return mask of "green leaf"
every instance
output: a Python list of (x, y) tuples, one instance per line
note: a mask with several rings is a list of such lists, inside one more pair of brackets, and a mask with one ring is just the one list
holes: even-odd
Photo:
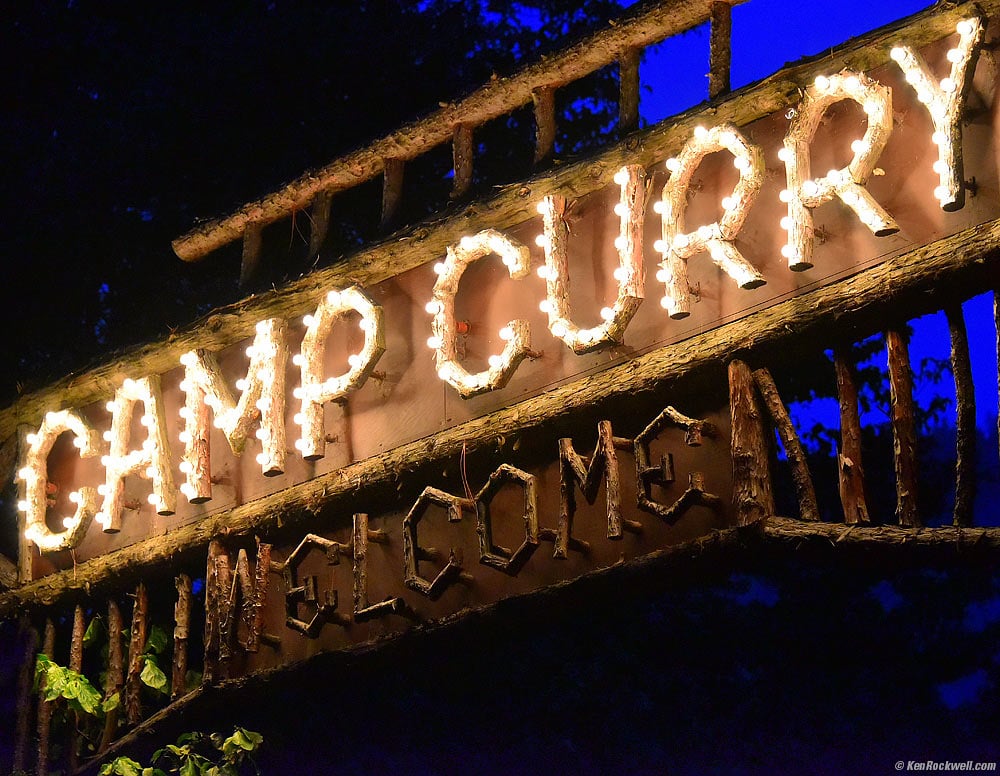
[(89, 624), (84, 634), (83, 643), (84, 647), (89, 647), (102, 637), (104, 629), (100, 617), (94, 617)]
[(127, 757), (121, 756), (116, 758), (102, 767), (99, 773), (100, 776), (142, 776), (143, 771), (141, 764)]
[(165, 650), (169, 642), (167, 634), (161, 627), (154, 625), (149, 632), (145, 648), (145, 653), (160, 654)]
[(158, 667), (153, 659), (147, 656), (145, 662), (140, 678), (142, 682), (153, 689), (163, 693), (167, 693), (167, 678), (163, 671)]
[(120, 706), (120, 692), (115, 692), (101, 703), (101, 709), (106, 713), (112, 711)]

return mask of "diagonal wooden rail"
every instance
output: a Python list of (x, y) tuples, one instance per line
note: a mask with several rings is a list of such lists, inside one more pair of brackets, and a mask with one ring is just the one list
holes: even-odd
[[(641, 49), (710, 20), (716, 0), (669, 0), (637, 16), (620, 22), (509, 77), (495, 79), (460, 101), (443, 106), (440, 110), (409, 124), (363, 148), (350, 153), (317, 170), (311, 171), (261, 199), (248, 203), (227, 217), (206, 222), (173, 241), (175, 253), (184, 261), (198, 261), (212, 251), (243, 237), (249, 227), (257, 230), (308, 206), (318, 197), (355, 187), (383, 173), (387, 160), (411, 160), (446, 142), (452, 141), (457, 127), (473, 128), (530, 104), (537, 91), (553, 89), (580, 79)], [(726, 0), (727, 5), (741, 4), (747, 0)]]

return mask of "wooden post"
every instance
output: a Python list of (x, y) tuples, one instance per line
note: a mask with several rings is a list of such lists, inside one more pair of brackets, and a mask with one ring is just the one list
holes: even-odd
[(732, 432), (731, 445), (733, 464), (733, 501), (736, 508), (738, 525), (748, 525), (774, 515), (774, 506), (771, 481), (769, 454), (761, 410), (753, 388), (753, 381), (749, 367), (742, 361), (732, 360), (728, 368)]
[(148, 621), (148, 598), (145, 584), (141, 582), (137, 585), (132, 615), (131, 633), (128, 657), (128, 669), (125, 682), (125, 693), (124, 702), (126, 722), (130, 725), (137, 725), (142, 719), (141, 692), (142, 685), (141, 674), (143, 667), (143, 656), (147, 639)]
[(219, 672), (219, 679), (228, 678), (228, 662), (232, 656), (232, 638), (234, 622), (235, 600), (235, 592), (234, 577), (228, 552), (219, 542), (220, 551), (215, 556), (217, 593), (216, 598), (217, 607)]
[(951, 373), (955, 380), (955, 525), (972, 526), (972, 509), (976, 500), (976, 388), (972, 381), (972, 362), (969, 357), (969, 337), (965, 327), (965, 317), (962, 313), (962, 305), (958, 303), (943, 308), (948, 321), (948, 332), (951, 337)]
[[(994, 292), (994, 309), (995, 329), (997, 338), (996, 345), (996, 351), (998, 359), (998, 394), (1000, 394), (1000, 288)], [(998, 440), (1000, 440), (1000, 413), (998, 413)]]
[(262, 226), (255, 223), (249, 223), (243, 233), (242, 256), (239, 283), (240, 288), (247, 288), (254, 283), (259, 273), (262, 242)]
[[(18, 556), (17, 561), (17, 573), (19, 583), (23, 585), (33, 580), (33, 560), (35, 552), (35, 545), (26, 537), (27, 517), (26, 513), (20, 510), (16, 510), (16, 523)], [(27, 435), (33, 431), (27, 424), (19, 424), (17, 428), (18, 444), (18, 463), (21, 467), (25, 452), (28, 448)], [(18, 498), (22, 497), (22, 483), (18, 481)]]
[(790, 465), (794, 485), (798, 499), (801, 520), (818, 521), (820, 517), (814, 488), (804, 451), (798, 438), (791, 420), (778, 392), (777, 388), (769, 371), (763, 368), (752, 371), (754, 380), (781, 438)]
[(236, 571), (242, 599), (241, 610), (243, 623), (247, 633), (246, 639), (242, 646), (248, 652), (254, 653), (258, 651), (264, 624), (265, 607), (268, 593), (268, 583), (270, 574), (272, 545), (260, 542), (258, 538), (254, 577), (251, 581), (249, 572), (246, 551), (241, 549), (238, 555)]
[(921, 525), (917, 507), (917, 473), (915, 415), (915, 406), (913, 396), (913, 384), (906, 338), (905, 334), (898, 330), (888, 330), (886, 336), (887, 354), (892, 406), (891, 416), (894, 439), (894, 453), (897, 499), (896, 513), (900, 524), (907, 527), (917, 527)]
[(534, 164), (541, 167), (553, 158), (556, 129), (554, 97), (555, 93), (555, 88), (546, 86), (533, 90), (532, 95), (535, 125), (535, 141)]
[[(82, 605), (77, 604), (74, 611), (68, 668), (78, 673), (82, 673), (83, 667), (83, 641), (85, 630), (85, 614)], [(73, 721), (68, 732), (67, 741), (68, 752), (67, 757), (68, 767), (71, 772), (76, 770), (79, 764), (79, 755), (78, 751), (79, 741), (78, 729), (80, 724), (80, 718), (79, 713), (74, 713), (71, 717)]]
[(620, 136), (639, 128), (639, 98), (640, 84), (639, 73), (640, 51), (637, 47), (628, 47), (622, 51), (619, 60), (620, 93), (619, 100), (619, 122)]
[(190, 618), (192, 602), (192, 582), (189, 575), (182, 573), (175, 577), (175, 586), (177, 593), (175, 608), (174, 644), (172, 663), (171, 696), (172, 701), (185, 694), (186, 690), (186, 680), (188, 661), (188, 642), (190, 626)]
[(19, 669), (17, 691), (17, 713), (15, 740), (12, 768), (15, 773), (26, 769), (28, 739), (33, 705), (31, 695), (35, 666), (35, 658), (38, 647), (38, 633), (26, 617), (21, 617), (19, 631), (24, 643), (23, 658)]
[[(37, 776), (47, 776), (49, 753), (49, 738), (52, 710), (52, 702), (45, 700), (45, 682), (43, 677), (39, 687), (39, 701), (37, 722), (38, 742)], [(55, 628), (51, 619), (47, 618), (45, 624), (42, 653), (51, 659), (54, 657)]]
[(332, 197), (332, 193), (324, 191), (317, 195), (313, 201), (310, 209), (311, 222), (310, 239), (308, 251), (311, 258), (318, 255), (326, 239), (328, 231)]
[(711, 8), (710, 31), (710, 54), (709, 93), (710, 100), (730, 92), (731, 46), (731, 5), (727, 2), (714, 2)]
[(108, 604), (108, 620), (107, 627), (109, 639), (108, 666), (104, 688), (104, 699), (106, 700), (115, 694), (119, 693), (119, 705), (106, 713), (105, 724), (99, 748), (99, 753), (104, 753), (117, 736), (118, 722), (123, 701), (121, 694), (123, 687), (124, 675), (122, 641), (123, 622), (120, 610), (116, 601), (112, 599)]
[(841, 442), (838, 459), (839, 490), (846, 524), (868, 524), (870, 520), (866, 501), (862, 454), (861, 431), (856, 387), (848, 349), (837, 348), (834, 357), (840, 414)]
[(383, 231), (389, 231), (397, 222), (401, 204), (405, 166), (404, 160), (397, 158), (384, 158), (383, 163), (383, 187), (381, 216), (379, 228)]
[(456, 124), (453, 131), (453, 163), (454, 169), (453, 188), (450, 198), (457, 199), (462, 197), (470, 190), (473, 178), (473, 126), (468, 124)]

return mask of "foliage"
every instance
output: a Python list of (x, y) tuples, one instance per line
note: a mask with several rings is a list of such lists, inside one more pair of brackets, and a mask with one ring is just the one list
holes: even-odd
[(37, 690), (44, 683), (46, 701), (65, 700), (68, 707), (72, 710), (94, 716), (100, 716), (103, 712), (101, 694), (82, 674), (66, 667), (60, 666), (43, 653), (39, 653), (36, 658), (35, 681)]
[[(118, 757), (101, 767), (100, 776), (165, 776), (169, 773), (177, 773), (181, 776), (237, 776), (245, 765), (250, 765), (259, 773), (253, 758), (263, 740), (261, 734), (235, 726), (233, 733), (227, 737), (217, 732), (207, 736), (199, 732), (185, 733), (178, 738), (176, 744), (170, 744), (152, 754), (152, 762), (157, 766), (144, 766), (129, 757)], [(168, 770), (163, 770), (159, 765), (167, 766)]]

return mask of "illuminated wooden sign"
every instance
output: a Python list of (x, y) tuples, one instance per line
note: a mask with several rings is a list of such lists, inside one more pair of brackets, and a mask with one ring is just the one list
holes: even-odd
[[(893, 46), (883, 67), (814, 73), (790, 106), (743, 122), (712, 120), (719, 104), (701, 113), (653, 164), (628, 142), (605, 155), (616, 161), (590, 178), (609, 184), (581, 197), (525, 191), (517, 217), (459, 232), (446, 223), (447, 246), (373, 282), (319, 283), (295, 315), (255, 315), (221, 348), (201, 347), (212, 329), (167, 352), (173, 368), (111, 377), (103, 402), (51, 407), (32, 427), (21, 427), (17, 470), (21, 576), (0, 599), (0, 608), (74, 606), (72, 652), (81, 653), (85, 618), (106, 610), (113, 644), (123, 625), (120, 606), (134, 589), (128, 666), (110, 646), (105, 698), (123, 692), (127, 724), (140, 722), (144, 630), (168, 598), (174, 624), (171, 699), (185, 695), (192, 624), (204, 614), (203, 651), (191, 651), (206, 684), (289, 664), (321, 652), (370, 642), (660, 552), (700, 553), (704, 542), (747, 526), (845, 541), (1000, 546), (995, 529), (973, 528), (967, 484), (975, 456), (958, 457), (954, 533), (918, 527), (912, 397), (905, 341), (889, 321), (816, 344), (833, 349), (842, 425), (835, 464), (845, 523), (823, 523), (811, 473), (789, 413), (757, 348), (774, 328), (779, 345), (801, 336), (793, 327), (851, 325), (860, 287), (867, 303), (889, 297), (926, 263), (935, 283), (944, 253), (953, 276), (996, 260), (982, 244), (1000, 245), (996, 124), (989, 106), (997, 80), (992, 68), (976, 68), (985, 22), (970, 13), (945, 38), (921, 47)], [(899, 527), (871, 529), (864, 485), (858, 400), (848, 342), (886, 328)], [(628, 378), (658, 359), (672, 364), (640, 382)], [(776, 517), (781, 494), (791, 509), (798, 519)], [(695, 360), (713, 365), (683, 384)], [(51, 655), (56, 626), (49, 621), (43, 648)], [(789, 486), (776, 495), (773, 474), (780, 468)], [(670, 138), (683, 123), (646, 130)], [(776, 432), (784, 457), (772, 456)], [(961, 331), (961, 309), (948, 323)]]
[[(693, 295), (725, 297), (727, 283), (748, 291), (770, 284), (787, 289), (766, 252), (778, 230), (787, 234), (779, 250), (789, 269), (801, 273), (818, 263), (816, 209), (834, 200), (855, 217), (843, 239), (855, 241), (858, 228), (882, 238), (897, 234), (901, 227), (873, 189), (873, 175), (894, 188), (904, 171), (884, 158), (900, 111), (900, 95), (865, 73), (845, 71), (817, 77), (790, 116), (779, 150), (771, 153), (751, 138), (774, 132), (773, 122), (742, 129), (732, 125), (698, 126), (679, 153), (666, 160), (661, 199), (648, 195), (662, 175), (632, 164), (615, 175), (617, 236), (606, 238), (618, 260), (609, 275), (583, 284), (585, 305), (571, 304), (571, 274), (577, 283), (574, 241), (566, 199), (549, 195), (537, 203), (541, 224), (535, 243), (542, 256), (536, 272), (546, 286), (539, 306), (550, 338), (540, 337), (537, 324), (512, 314), (496, 328), (497, 338), (483, 337), (481, 318), (459, 305), (460, 289), (482, 302), (483, 272), (471, 272), (480, 260), (498, 257), (510, 279), (527, 284), (534, 260), (530, 241), (491, 229), (460, 238), (433, 267), (435, 278), (424, 300), (407, 300), (431, 317), (425, 343), (433, 353), (433, 374), (465, 400), (516, 386), (525, 361), (536, 361), (531, 388), (578, 371), (550, 349), (556, 344), (579, 356), (621, 347), (646, 295), (646, 216), (649, 209), (659, 216), (659, 238), (648, 242), (659, 259), (655, 277), (663, 286), (661, 331), (639, 331), (633, 346), (645, 347), (662, 340), (672, 321), (691, 316)], [(130, 506), (138, 519), (146, 508), (163, 517), (176, 514), (179, 490), (188, 509), (213, 500), (213, 458), (222, 458), (213, 425), (234, 457), (253, 449), (259, 475), (289, 479), (289, 458), (300, 458), (292, 482), (309, 475), (301, 463), (324, 459), (332, 432), (324, 420), (334, 405), (346, 406), (371, 379), (383, 356), (402, 344), (409, 362), (401, 371), (415, 373), (422, 393), (435, 393), (415, 344), (422, 336), (407, 312), (386, 311), (375, 296), (387, 289), (329, 288), (317, 308), (299, 323), (273, 318), (257, 322), (255, 339), (245, 348), (246, 372), (233, 383), (233, 351), (220, 355), (196, 349), (180, 358), (183, 374), (166, 401), (160, 374), (125, 380), (107, 404), (108, 420), (74, 410), (53, 411), (26, 437), (18, 479), (26, 537), (43, 553), (80, 548), (92, 521), (110, 535), (123, 529), (126, 483), (137, 479), (151, 482), (147, 507)], [(979, 19), (970, 17), (957, 25), (954, 46), (946, 51), (947, 74), (939, 76), (910, 47), (895, 47), (891, 54), (932, 128), (924, 141), (933, 150), (936, 185), (918, 194), (953, 212), (964, 205), (962, 115), (984, 27)], [(65, 497), (73, 508), (53, 525), (46, 487), (50, 454), (60, 436), (69, 431), (81, 458), (99, 461), (100, 469), (81, 467)], [(865, 128), (849, 141), (850, 160), (819, 176), (812, 173), (817, 159), (837, 153), (821, 147), (817, 135), (822, 123), (842, 117), (851, 102), (860, 109)], [(693, 199), (696, 175), (714, 175), (721, 188), (732, 178), (719, 171), (718, 157), (729, 158), (737, 177), (719, 198), (721, 217), (708, 218), (711, 209)], [(762, 236), (752, 216), (774, 189), (764, 183), (778, 171), (783, 164), (785, 185), (775, 193), (785, 211)], [(357, 318), (361, 344), (337, 365), (346, 341), (342, 326)], [(692, 266), (708, 259), (722, 272), (705, 283), (694, 282)], [(590, 206), (590, 228), (601, 232), (608, 214)], [(389, 395), (374, 411), (395, 412), (406, 400)], [(685, 226), (695, 214), (704, 222), (694, 230)], [(134, 407), (141, 406), (140, 426), (133, 428)], [(500, 345), (492, 352), (480, 352), (491, 341)], [(400, 373), (398, 356), (388, 373)], [(543, 365), (554, 357), (556, 369)]]

